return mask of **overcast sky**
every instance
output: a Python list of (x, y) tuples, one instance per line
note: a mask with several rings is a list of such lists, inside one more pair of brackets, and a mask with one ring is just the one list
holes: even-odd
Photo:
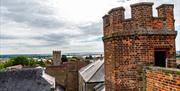
[[(126, 18), (130, 18), (130, 4), (135, 3), (142, 1), (149, 1), (154, 2), (153, 8), (154, 8), (153, 14), (157, 17), (157, 12), (155, 8), (161, 4), (168, 3), (176, 4), (174, 10), (175, 20), (175, 26), (176, 30), (180, 33), (180, 0), (0, 0), (0, 54), (7, 54), (38, 53), (50, 53), (54, 50), (61, 50), (65, 53), (74, 52), (103, 52), (102, 31), (102, 16), (106, 14), (110, 9), (115, 7), (124, 6), (126, 10), (125, 12)], [(180, 35), (179, 33), (176, 39), (176, 44), (177, 50), (180, 50)]]

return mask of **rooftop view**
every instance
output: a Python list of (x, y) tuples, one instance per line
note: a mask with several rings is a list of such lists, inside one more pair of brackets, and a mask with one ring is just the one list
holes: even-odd
[(0, 91), (180, 91), (180, 37), (179, 33), (180, 29), (180, 0), (45, 0), (0, 0)]

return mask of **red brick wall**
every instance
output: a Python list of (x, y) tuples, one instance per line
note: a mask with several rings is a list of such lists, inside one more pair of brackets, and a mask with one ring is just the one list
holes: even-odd
[(174, 20), (175, 22), (174, 17), (173, 10), (174, 6), (170, 4), (164, 4), (162, 5), (158, 7), (157, 6), (158, 13), (158, 17), (161, 17), (165, 19), (167, 23), (167, 27), (168, 29), (173, 31), (174, 29)]
[(66, 81), (67, 67), (68, 64), (66, 63), (64, 64), (62, 64), (58, 66), (50, 66), (46, 67), (46, 68), (45, 72), (54, 77), (55, 77), (56, 81), (56, 83), (65, 87), (66, 85)]
[(50, 66), (46, 67), (46, 73), (47, 73), (52, 76), (55, 77), (56, 81), (56, 83), (65, 87), (66, 89), (66, 91), (78, 91), (78, 70), (83, 67), (87, 65), (88, 64), (90, 63), (88, 62), (83, 61), (76, 60), (72, 61), (66, 62), (58, 66)]
[(146, 70), (146, 91), (180, 91), (180, 70), (176, 69), (163, 68), (153, 67), (147, 67)]
[[(152, 7), (153, 3), (137, 3), (139, 4), (135, 4), (131, 5), (132, 11), (132, 18), (128, 19), (124, 19), (124, 8), (120, 7), (110, 10), (109, 14), (104, 16), (103, 18), (104, 24), (103, 29), (104, 27), (104, 35), (103, 39), (104, 43), (105, 65), (105, 79), (106, 91), (124, 91), (128, 90), (133, 91), (140, 91), (144, 88), (142, 88), (143, 84), (142, 75), (142, 67), (149, 64), (154, 65), (154, 51), (159, 50), (167, 51), (166, 52), (166, 57), (169, 59), (175, 59), (176, 54), (175, 49), (175, 44), (176, 32), (170, 29), (174, 29), (174, 26), (168, 26), (174, 24), (174, 22), (170, 21), (167, 24), (169, 25), (164, 25), (163, 22), (165, 20), (170, 20), (175, 18), (172, 16), (173, 12), (173, 7), (169, 7), (173, 5), (165, 5), (160, 7), (162, 8), (167, 7), (168, 11), (169, 12), (163, 11), (161, 12), (165, 13), (169, 16), (157, 17), (153, 17), (152, 14)], [(176, 67), (176, 60), (168, 60), (168, 67)], [(165, 28), (169, 30), (164, 30)]]
[(89, 62), (79, 61), (72, 61), (68, 62), (68, 67), (67, 72), (68, 70), (67, 74), (66, 85), (67, 83), (66, 87), (66, 91), (78, 91), (79, 84), (78, 80), (79, 82), (78, 77), (79, 79), (79, 74), (78, 73), (79, 69), (87, 65), (88, 63), (89, 65)]
[(106, 87), (106, 91), (113, 91), (115, 87), (115, 75), (114, 64), (115, 60), (113, 60), (113, 54), (114, 50), (113, 45), (114, 44), (113, 41), (107, 41), (105, 42), (104, 43), (104, 47), (105, 47), (104, 51), (105, 59), (104, 57), (105, 61), (105, 66), (104, 64), (105, 68), (105, 79)]
[[(165, 26), (169, 31), (173, 31), (174, 29), (174, 17), (173, 10), (174, 6), (171, 4), (165, 4), (158, 7), (157, 8), (158, 13), (158, 17), (153, 17), (152, 14), (152, 7), (153, 3), (137, 3), (139, 4), (135, 4), (131, 5), (131, 12), (132, 18), (128, 19), (124, 19), (124, 13), (125, 9), (122, 7), (114, 8), (109, 11), (108, 14), (103, 17), (104, 23), (104, 34), (105, 36), (110, 35), (113, 33), (120, 31), (135, 30), (145, 30), (149, 29), (160, 30), (164, 29)], [(164, 21), (168, 24), (164, 25), (163, 25), (163, 21)]]

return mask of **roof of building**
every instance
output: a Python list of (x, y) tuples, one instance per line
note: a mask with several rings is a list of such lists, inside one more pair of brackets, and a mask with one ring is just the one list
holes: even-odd
[(13, 91), (50, 91), (50, 89), (55, 88), (55, 78), (51, 76), (47, 75), (49, 74), (44, 73), (44, 69), (39, 67), (37, 68), (26, 68), (14, 70), (10, 70), (0, 71), (0, 91), (12, 91), (13, 88)]
[(86, 82), (104, 82), (104, 60), (98, 60), (94, 62), (89, 64), (89, 65), (86, 66), (80, 69), (79, 72), (81, 76), (84, 80)]
[(94, 87), (95, 91), (105, 91), (105, 84), (104, 83), (100, 83), (98, 84)]
[(55, 88), (55, 77), (48, 75), (50, 74), (45, 73), (45, 72), (44, 68), (39, 66), (40, 67), (36, 67), (36, 69), (41, 69), (42, 71), (42, 78), (43, 78), (53, 87), (51, 88)]
[(9, 70), (18, 69), (22, 69), (24, 67), (21, 65), (13, 65), (15, 66), (10, 66), (6, 68)]

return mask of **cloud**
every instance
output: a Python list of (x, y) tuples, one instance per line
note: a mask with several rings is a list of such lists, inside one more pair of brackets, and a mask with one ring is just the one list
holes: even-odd
[(51, 6), (45, 5), (43, 0), (1, 0), (1, 5), (0, 9), (2, 12), (1, 17), (4, 17), (10, 20), (14, 21), (18, 23), (22, 23), (26, 24), (31, 27), (49, 28), (56, 28), (64, 26), (64, 21), (58, 18), (54, 15), (54, 11), (55, 12)]
[(40, 40), (45, 42), (45, 45), (42, 46), (58, 46), (69, 45), (69, 42), (67, 41), (69, 41), (66, 35), (64, 35), (60, 34), (62, 35), (56, 34), (50, 33), (52, 34), (48, 34), (41, 36), (41, 35), (36, 37), (32, 37), (32, 39), (36, 40)]
[(0, 38), (0, 40), (5, 40), (12, 39), (16, 39), (17, 37), (9, 35), (1, 35)]
[(131, 4), (143, 1), (153, 2), (155, 3), (153, 7), (154, 9), (154, 15), (157, 16), (157, 12), (156, 12), (155, 8), (161, 4), (166, 3), (174, 3), (175, 5), (174, 13), (176, 21), (176, 29), (179, 30), (178, 25), (180, 25), (180, 18), (179, 14), (180, 6), (179, 7), (180, 0), (44, 0), (0, 0), (0, 52), (3, 53), (51, 53), (52, 50), (61, 50), (64, 52), (85, 52), (89, 51), (94, 52), (100, 51), (101, 52), (103, 51), (103, 47), (102, 36), (103, 36), (102, 17), (104, 15), (111, 9), (115, 7), (124, 6), (126, 10), (125, 12), (126, 18), (131, 17), (130, 3)]
[(81, 25), (78, 27), (81, 31), (82, 30), (83, 33), (89, 35), (96, 35), (94, 36), (102, 35), (102, 22), (91, 22), (83, 25)]
[(176, 36), (176, 50), (179, 51), (180, 51), (180, 46), (179, 48), (180, 44), (180, 35), (179, 37), (180, 29), (180, 25), (177, 25), (176, 28), (177, 31), (178, 29), (178, 36)]

